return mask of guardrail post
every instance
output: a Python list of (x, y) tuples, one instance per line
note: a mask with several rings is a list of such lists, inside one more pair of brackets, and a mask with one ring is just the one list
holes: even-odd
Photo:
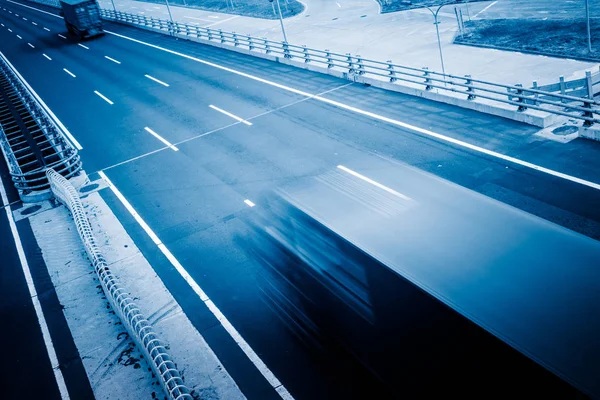
[(201, 32), (200, 27), (196, 26), (195, 29), (195, 33), (197, 38), (201, 38)]
[(249, 35), (247, 35), (248, 41), (248, 48), (251, 52), (253, 50), (255, 46), (254, 47), (253, 37)]
[(282, 46), (284, 55), (284, 58), (289, 59), (293, 58), (292, 57), (289, 51), (289, 46), (287, 42), (282, 42)]
[(238, 36), (237, 36), (236, 32), (232, 32), (234, 43), (234, 47), (237, 47), (239, 44)]
[(326, 53), (327, 65), (328, 63), (327, 68), (330, 69), (334, 67), (333, 61), (329, 49), (326, 49), (325, 51)]
[(587, 94), (587, 98), (592, 99), (594, 98), (593, 86), (592, 75), (590, 71), (586, 71), (586, 80)]
[[(559, 78), (559, 82), (561, 95), (566, 95), (566, 86), (564, 76), (561, 75)], [(561, 98), (561, 102), (565, 103), (564, 99)]]
[(391, 60), (387, 60), (388, 65), (387, 69), (389, 72), (389, 77), (390, 75), (389, 82), (392, 83), (396, 81), (397, 81), (396, 73), (394, 69), (394, 67)]
[(351, 74), (355, 72), (354, 67), (353, 69), (353, 64), (352, 57), (350, 53), (346, 53), (347, 57), (347, 63), (348, 63), (347, 67), (348, 69), (348, 73)]
[(516, 91), (517, 102), (520, 103), (520, 104), (517, 111), (520, 112), (522, 112), (526, 110), (527, 108), (524, 104), (523, 90), (520, 88), (522, 88), (522, 84), (516, 84), (515, 86), (519, 88)]
[(468, 95), (467, 99), (470, 100), (474, 100), (476, 97), (474, 93), (475, 93), (475, 90), (473, 86), (472, 79), (471, 75), (465, 75), (466, 80), (467, 90), (466, 91)]
[[(534, 105), (539, 105), (539, 100), (538, 102), (539, 94), (540, 93), (534, 93)], [(538, 83), (537, 81), (533, 81), (533, 89), (537, 90), (538, 88)]]
[(433, 87), (431, 86), (430, 73), (428, 69), (428, 67), (423, 67), (422, 69), (424, 72), (425, 82), (424, 80), (426, 87), (425, 85), (425, 90), (430, 91), (428, 90), (432, 90)]
[[(582, 115), (584, 117), (588, 118), (593, 119), (592, 105), (591, 102), (584, 102), (584, 108), (589, 109), (589, 111), (585, 111)], [(583, 125), (585, 127), (590, 127), (594, 124), (592, 120), (585, 119)]]
[(363, 61), (360, 55), (356, 55), (357, 60), (356, 63), (358, 66), (358, 73), (359, 75), (363, 75), (365, 73)]
[(265, 54), (270, 54), (272, 50), (271, 49), (270, 45), (267, 39), (264, 39), (265, 50)]
[(305, 63), (309, 63), (311, 61), (310, 57), (310, 53), (309, 55), (308, 50), (304, 44), (303, 47), (303, 51), (304, 61)]
[(222, 30), (220, 28), (218, 31), (220, 37), (220, 41), (221, 43), (225, 43), (225, 38)]

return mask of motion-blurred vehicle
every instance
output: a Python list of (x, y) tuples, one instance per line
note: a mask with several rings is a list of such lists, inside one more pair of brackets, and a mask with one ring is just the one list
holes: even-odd
[(341, 166), (336, 170), (280, 189), (258, 201), (247, 222), (251, 228), (245, 246), (260, 265), (258, 281), (265, 300), (290, 329), (307, 343), (337, 342), (379, 378), (394, 395), (410, 398), (438, 398), (456, 395), (465, 398), (579, 398), (600, 397), (600, 243), (489, 198), (408, 167), (395, 167), (392, 174), (383, 174), (401, 193)]
[(77, 36), (81, 39), (85, 39), (104, 34), (102, 27), (102, 21), (100, 15), (100, 9), (96, 0), (60, 0), (61, 8), (61, 14), (64, 18), (65, 24), (68, 31), (72, 34)]

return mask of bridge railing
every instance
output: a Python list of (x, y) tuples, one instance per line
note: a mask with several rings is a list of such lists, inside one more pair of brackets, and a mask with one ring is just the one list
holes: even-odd
[[(0, 90), (6, 91), (7, 102), (13, 102), (8, 97), (9, 92), (14, 94), (24, 106), (27, 113), (33, 120), (43, 136), (33, 143), (29, 142), (20, 131), (8, 133), (0, 127), (0, 146), (8, 165), (11, 178), (23, 200), (30, 193), (49, 189), (49, 185), (45, 173), (45, 168), (52, 168), (62, 175), (68, 178), (79, 173), (82, 165), (78, 152), (67, 139), (31, 91), (26, 87), (3, 54), (0, 51), (0, 74), (3, 78)], [(26, 156), (38, 150), (41, 154), (36, 161), (40, 164), (34, 169)]]
[(172, 359), (150, 323), (144, 316), (133, 300), (131, 296), (119, 283), (117, 279), (112, 273), (96, 242), (91, 226), (85, 212), (78, 193), (71, 183), (60, 174), (50, 168), (46, 172), (51, 190), (55, 197), (69, 209), (73, 217), (78, 233), (108, 300), (126, 329), (130, 337), (144, 354), (155, 375), (159, 380), (168, 400), (192, 400), (193, 398), (189, 389), (184, 383), (181, 375)]
[(384, 62), (364, 58), (359, 55), (344, 54), (281, 42), (189, 24), (108, 9), (101, 9), (102, 18), (162, 31), (175, 36), (181, 36), (216, 44), (221, 46), (226, 45), (257, 53), (265, 54), (344, 73), (347, 79), (360, 81), (361, 76), (429, 91), (435, 90), (440, 93), (470, 101), (482, 100), (492, 104), (501, 104), (519, 112), (535, 110), (563, 116), (583, 121), (586, 127), (600, 121), (600, 102), (588, 97), (574, 96), (515, 85), (509, 85), (474, 79), (470, 75), (460, 76), (433, 71), (426, 68), (417, 68), (405, 66), (388, 61)]

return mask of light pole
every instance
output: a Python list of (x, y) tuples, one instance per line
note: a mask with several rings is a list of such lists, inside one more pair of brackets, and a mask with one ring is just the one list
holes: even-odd
[(592, 52), (591, 35), (590, 19), (589, 4), (589, 0), (586, 0), (585, 2), (586, 12), (587, 28), (588, 46), (588, 50), (590, 54)]
[(117, 11), (116, 8), (114, 1), (115, 0), (111, 0), (113, 7), (114, 11), (116, 12)]
[(166, 5), (168, 12), (171, 22), (172, 24), (173, 22), (173, 20), (169, 4), (169, 1), (168, 0), (164, 0), (166, 1)]
[(440, 57), (443, 76), (444, 76), (444, 84), (445, 82), (445, 71), (441, 42), (439, 30), (439, 26), (438, 14), (442, 7), (447, 4), (443, 4), (439, 6), (435, 12), (429, 7), (426, 7), (432, 14), (434, 18), (434, 23), (436, 27), (437, 38)]
[(279, 0), (276, 0), (277, 4), (278, 11), (279, 15), (280, 22), (284, 40), (285, 43), (288, 43), (284, 27), (282, 14)]

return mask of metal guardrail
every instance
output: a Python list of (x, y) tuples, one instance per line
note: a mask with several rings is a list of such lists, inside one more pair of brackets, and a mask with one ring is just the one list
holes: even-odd
[(167, 397), (172, 400), (193, 400), (190, 390), (185, 384), (174, 362), (168, 354), (164, 345), (158, 337), (149, 321), (145, 318), (126, 290), (121, 287), (109, 268), (97, 245), (88, 219), (86, 215), (77, 191), (70, 182), (51, 168), (46, 171), (52, 194), (71, 211), (78, 233), (109, 302), (123, 323), (129, 335), (144, 354), (154, 373), (158, 378)]
[[(563, 116), (583, 121), (585, 127), (600, 122), (600, 102), (590, 98), (566, 95), (561, 93), (552, 93), (534, 88), (525, 88), (522, 84), (508, 85), (474, 79), (470, 75), (460, 76), (432, 71), (426, 67), (418, 68), (404, 66), (388, 61), (384, 62), (366, 59), (358, 55), (335, 53), (328, 50), (321, 50), (240, 34), (196, 26), (183, 23), (108, 9), (101, 9), (101, 16), (106, 19), (157, 30), (176, 36), (201, 40), (206, 43), (215, 43), (244, 49), (253, 52), (280, 57), (301, 63), (320, 65), (327, 70), (334, 70), (346, 73), (348, 79), (357, 80), (363, 77), (386, 81), (391, 84), (402, 84), (430, 91), (436, 88), (440, 93), (470, 101), (482, 99), (488, 102), (514, 107), (516, 111), (523, 112), (529, 109)], [(58, 0), (29, 0), (38, 3), (59, 7)]]
[(507, 85), (474, 79), (469, 75), (459, 76), (432, 71), (427, 68), (415, 68), (395, 64), (390, 61), (384, 62), (366, 59), (358, 55), (334, 53), (328, 50), (321, 50), (240, 34), (207, 28), (141, 15), (106, 9), (101, 9), (102, 18), (157, 30), (176, 36), (201, 40), (205, 42), (229, 45), (235, 48), (241, 48), (253, 52), (276, 56), (306, 64), (314, 64), (322, 66), (328, 70), (335, 70), (346, 73), (348, 78), (356, 81), (358, 77), (366, 77), (389, 82), (406, 84), (429, 91), (435, 89), (441, 93), (473, 101), (477, 99), (483, 99), (489, 102), (513, 106), (519, 113), (530, 109), (564, 116), (584, 121), (584, 125), (588, 126), (600, 121), (600, 103), (591, 98), (572, 96), (559, 93), (551, 93), (533, 88), (526, 88), (521, 85)]
[(0, 97), (2, 101), (2, 111), (0, 117), (0, 136), (0, 146), (6, 160), (12, 180), (23, 200), (25, 195), (48, 189), (49, 185), (45, 173), (45, 168), (52, 168), (67, 178), (77, 174), (81, 171), (82, 164), (77, 151), (63, 135), (52, 119), (38, 101), (23, 84), (15, 73), (4, 55), (0, 53)]

